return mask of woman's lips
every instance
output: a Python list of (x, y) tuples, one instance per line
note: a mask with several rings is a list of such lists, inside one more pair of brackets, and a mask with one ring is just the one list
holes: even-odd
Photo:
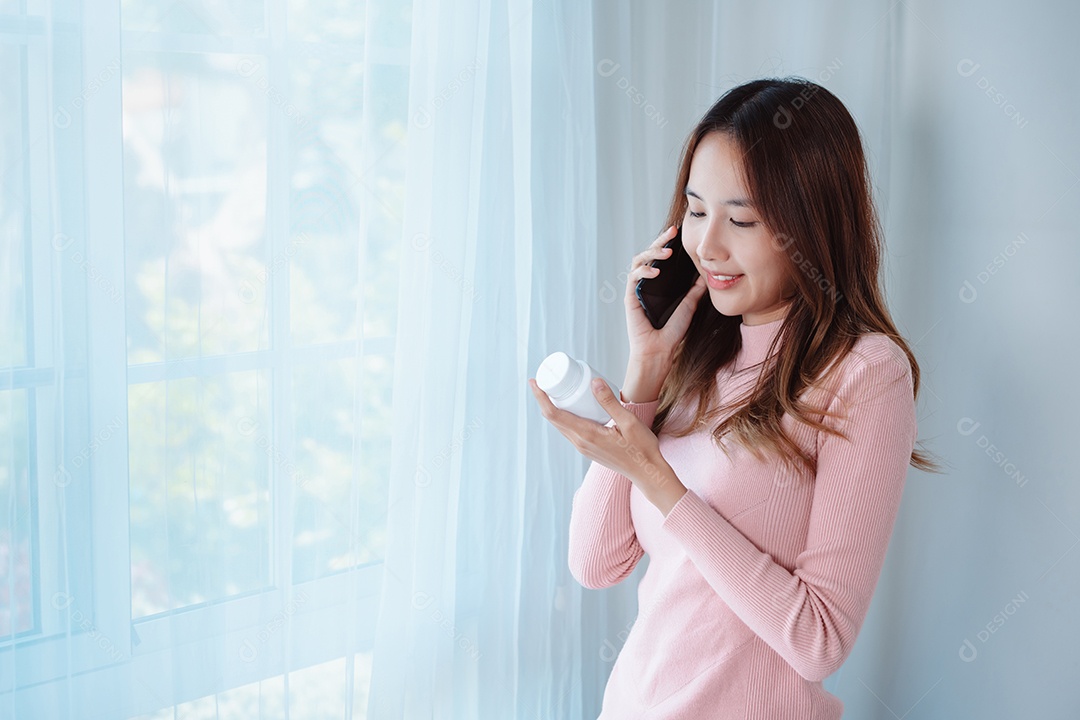
[(721, 290), (730, 288), (736, 284), (744, 275), (742, 274), (736, 275), (731, 279), (720, 279), (721, 277), (725, 278), (731, 276), (715, 276), (706, 272), (706, 277), (708, 286), (715, 289)]

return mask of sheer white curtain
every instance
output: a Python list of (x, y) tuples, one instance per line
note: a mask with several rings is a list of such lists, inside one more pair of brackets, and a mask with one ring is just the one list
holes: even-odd
[(236, 717), (364, 717), (385, 544), (405, 146), (408, 127), (410, 6), (397, 2), (209, 1), (36, 0), (0, 3), (0, 262), (0, 718)]
[(598, 358), (597, 186), (591, 8), (580, 4), (438, 3), (167, 3), (44, 1), (0, 5), (0, 49), (3, 53), (3, 324), (0, 567), (0, 717), (547, 717), (575, 715), (605, 680), (591, 659), (605, 638), (603, 626), (582, 626), (582, 604), (603, 618), (605, 609), (571, 580), (565, 564), (569, 502), (586, 462), (543, 427), (524, 381), (552, 349)]
[(559, 348), (582, 357), (597, 357), (597, 173), (591, 9), (584, 3), (444, 3), (414, 2), (414, 24), (408, 162), (398, 341), (396, 351), (394, 440), (384, 585), (374, 652), (370, 717), (543, 718), (579, 716), (583, 691), (590, 703), (602, 679), (591, 662), (601, 641), (596, 627), (582, 627), (582, 607), (586, 593), (569, 575), (566, 562), (570, 498), (586, 467), (565, 440), (546, 431), (525, 383), (546, 354)]

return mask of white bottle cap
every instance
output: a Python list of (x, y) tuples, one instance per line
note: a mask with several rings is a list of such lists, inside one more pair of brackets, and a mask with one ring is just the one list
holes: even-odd
[(565, 352), (557, 351), (545, 358), (538, 369), (536, 376), (538, 386), (546, 393), (555, 398), (559, 398), (567, 394), (577, 387), (582, 377), (582, 370), (577, 361), (571, 358)]

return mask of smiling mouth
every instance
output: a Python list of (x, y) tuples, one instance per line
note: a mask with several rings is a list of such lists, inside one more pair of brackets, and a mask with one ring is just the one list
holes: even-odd
[(727, 289), (734, 286), (743, 276), (743, 274), (735, 275), (716, 275), (709, 273), (707, 275), (707, 285), (714, 289), (720, 290)]

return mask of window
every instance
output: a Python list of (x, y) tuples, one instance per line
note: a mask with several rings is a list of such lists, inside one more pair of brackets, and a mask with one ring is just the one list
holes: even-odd
[[(362, 649), (374, 618), (384, 537), (393, 361), (408, 84), (409, 6), (403, 3), (203, 2), (145, 3), (86, 4), (0, 4), (0, 94), (0, 145), (3, 306), (0, 319), (0, 693), (81, 673), (107, 673), (128, 662), (157, 668), (177, 642), (233, 649), (235, 687), (298, 667), (343, 668), (332, 660)], [(196, 698), (222, 668), (193, 669), (167, 702)], [(265, 621), (284, 615), (298, 627), (282, 645)], [(161, 696), (150, 692), (122, 707), (149, 713), (161, 705)]]

